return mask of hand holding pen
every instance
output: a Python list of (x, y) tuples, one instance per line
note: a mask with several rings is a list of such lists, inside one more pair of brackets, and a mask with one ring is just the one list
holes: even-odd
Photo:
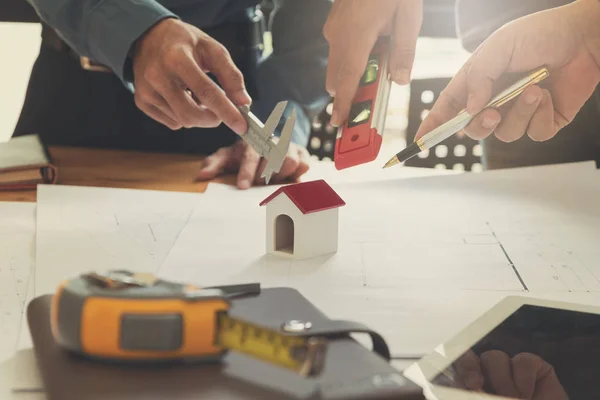
[[(548, 141), (573, 120), (600, 82), (600, 3), (596, 0), (581, 0), (565, 6), (530, 15), (514, 21), (500, 29), (484, 42), (447, 86), (417, 132), (414, 144), (388, 162), (387, 166), (398, 164), (424, 150), (418, 145), (438, 128), (445, 127), (437, 135), (443, 139), (461, 130), (474, 139), (483, 139), (493, 133), (500, 141), (509, 142), (517, 140), (526, 134), (534, 141)], [(489, 107), (495, 88), (506, 75), (525, 73), (528, 83), (522, 91), (513, 90), (525, 81), (515, 82), (508, 88), (519, 95), (504, 102), (498, 107)], [(540, 66), (545, 66), (550, 75), (546, 76)], [(424, 147), (430, 148), (436, 145), (435, 141)], [(544, 87), (537, 86), (545, 78)], [(445, 133), (454, 130), (451, 134)]]

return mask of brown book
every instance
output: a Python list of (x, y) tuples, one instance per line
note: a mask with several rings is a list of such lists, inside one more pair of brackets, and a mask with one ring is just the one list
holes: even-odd
[(7, 142), (0, 144), (0, 190), (35, 189), (38, 184), (52, 184), (56, 183), (58, 176), (56, 167), (53, 163), (50, 154), (38, 135), (32, 134), (13, 138)]

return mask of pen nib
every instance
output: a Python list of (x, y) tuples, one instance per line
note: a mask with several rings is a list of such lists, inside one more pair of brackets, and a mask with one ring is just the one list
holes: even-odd
[(383, 169), (389, 168), (396, 165), (400, 163), (400, 162), (397, 156), (395, 156), (386, 163), (383, 167)]

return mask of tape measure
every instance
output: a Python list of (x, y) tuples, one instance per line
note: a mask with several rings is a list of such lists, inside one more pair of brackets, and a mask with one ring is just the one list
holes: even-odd
[(247, 293), (247, 285), (216, 288), (202, 288), (161, 280), (152, 275), (138, 274), (122, 271), (112, 271), (105, 274), (88, 273), (62, 283), (53, 297), (51, 320), (52, 333), (58, 344), (69, 351), (95, 359), (128, 362), (198, 361), (203, 362), (218, 361), (230, 350), (240, 352), (261, 360), (293, 371), (303, 376), (314, 376), (322, 371), (327, 343), (322, 338), (302, 336), (287, 332), (262, 327), (229, 315), (231, 293)]
[(391, 41), (390, 37), (381, 37), (376, 43), (369, 57), (366, 69), (360, 81), (358, 89), (353, 102), (348, 120), (338, 130), (334, 153), (334, 162), (336, 169), (341, 170), (373, 161), (377, 158), (382, 144), (392, 82), (389, 73), (389, 60)]

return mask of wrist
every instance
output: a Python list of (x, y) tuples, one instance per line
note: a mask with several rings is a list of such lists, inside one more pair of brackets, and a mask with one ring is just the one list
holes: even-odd
[(164, 32), (169, 28), (170, 24), (174, 21), (179, 21), (178, 17), (174, 16), (165, 16), (164, 18), (157, 21), (148, 27), (143, 31), (140, 34), (131, 45), (129, 50), (128, 57), (134, 61), (146, 41), (146, 39), (152, 35), (156, 37), (162, 36)]
[(125, 62), (124, 71), (124, 77), (126, 81), (131, 83), (135, 82), (136, 63), (139, 57), (138, 57), (146, 41), (145, 39), (153, 32), (157, 29), (159, 29), (163, 26), (174, 20), (180, 20), (175, 16), (170, 16), (168, 15), (163, 18), (150, 25), (135, 38), (134, 39), (129, 48)]
[(86, 45), (89, 50), (88, 52), (95, 61), (107, 66), (116, 73), (121, 80), (126, 80), (128, 57), (133, 42), (150, 26), (163, 19), (175, 15), (156, 1), (150, 0), (134, 1), (106, 0), (99, 3), (90, 14), (86, 35)]

